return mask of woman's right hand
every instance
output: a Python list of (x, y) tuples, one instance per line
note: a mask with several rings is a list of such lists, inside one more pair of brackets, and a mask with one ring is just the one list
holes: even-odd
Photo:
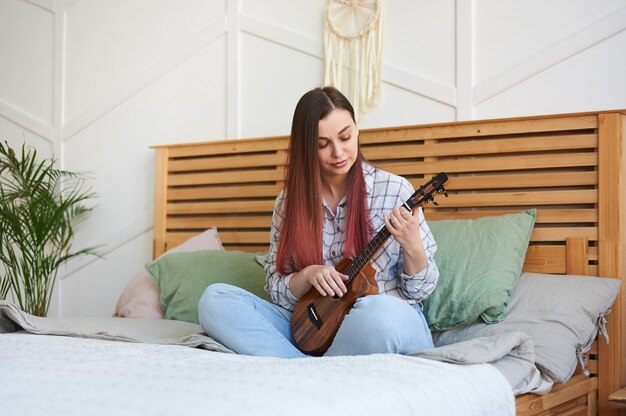
[(313, 286), (323, 296), (336, 296), (340, 297), (347, 293), (347, 289), (344, 283), (349, 277), (345, 274), (338, 272), (334, 267), (319, 265), (311, 265), (306, 267), (299, 272), (293, 275), (289, 283), (290, 289), (293, 295), (299, 298)]

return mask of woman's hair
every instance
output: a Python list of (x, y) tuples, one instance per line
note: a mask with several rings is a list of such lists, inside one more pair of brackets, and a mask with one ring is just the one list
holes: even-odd
[[(284, 193), (284, 215), (278, 249), (277, 268), (280, 273), (285, 274), (289, 271), (298, 271), (311, 264), (323, 264), (322, 244), (324, 215), (322, 204), (321, 179), (318, 152), (319, 122), (336, 109), (348, 110), (354, 122), (354, 110), (348, 99), (333, 87), (310, 90), (300, 99), (294, 111), (287, 164), (286, 181)], [(346, 228), (345, 257), (351, 257), (359, 253), (367, 244), (372, 233), (367, 201), (367, 192), (362, 167), (363, 158), (359, 147), (356, 160), (348, 174), (349, 188), (346, 203)]]

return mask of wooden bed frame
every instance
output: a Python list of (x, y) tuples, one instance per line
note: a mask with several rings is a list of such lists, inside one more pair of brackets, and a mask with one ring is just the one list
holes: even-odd
[[(469, 218), (508, 213), (535, 206), (539, 212), (523, 270), (542, 273), (577, 274), (624, 278), (626, 186), (624, 180), (626, 133), (626, 110), (371, 129), (361, 131), (360, 139), (364, 155), (377, 166), (405, 177), (417, 186), (441, 170), (450, 176), (447, 199), (439, 198), (440, 207), (427, 206), (424, 213), (429, 220)], [(288, 143), (288, 137), (272, 137), (162, 146), (156, 147), (154, 257), (214, 224), (226, 249), (265, 251), (267, 247), (274, 199), (282, 187)], [(527, 394), (517, 398), (518, 415), (566, 414), (571, 415), (618, 415), (618, 410), (609, 405), (608, 396), (626, 385), (626, 308), (621, 294), (608, 317), (609, 344), (597, 339), (588, 355), (591, 378), (579, 373), (564, 385), (556, 385), (546, 397)]]

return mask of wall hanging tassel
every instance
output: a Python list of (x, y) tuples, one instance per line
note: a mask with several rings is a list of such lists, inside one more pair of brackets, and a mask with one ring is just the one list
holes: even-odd
[[(372, 109), (379, 101), (381, 93), (382, 49), (382, 31), (383, 11), (382, 2), (377, 0), (329, 0), (325, 14), (325, 52), (324, 85), (333, 86), (349, 97), (357, 116)], [(345, 76), (346, 66), (349, 73), (348, 80)]]

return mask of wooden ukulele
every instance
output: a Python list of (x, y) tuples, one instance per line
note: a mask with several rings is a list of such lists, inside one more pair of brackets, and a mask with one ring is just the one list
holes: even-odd
[[(336, 270), (350, 277), (345, 283), (348, 292), (341, 297), (335, 296), (322, 296), (314, 287), (302, 296), (294, 310), (291, 321), (291, 328), (292, 334), (299, 349), (304, 353), (318, 356), (324, 354), (331, 344), (346, 314), (351, 310), (357, 298), (372, 294), (377, 294), (378, 290), (374, 269), (369, 261), (391, 235), (384, 225), (366, 247), (353, 259), (345, 258), (336, 266)], [(443, 185), (449, 177), (444, 173), (439, 173), (420, 188), (401, 206), (410, 211), (431, 201), (435, 206), (434, 193), (442, 193), (447, 196)]]

